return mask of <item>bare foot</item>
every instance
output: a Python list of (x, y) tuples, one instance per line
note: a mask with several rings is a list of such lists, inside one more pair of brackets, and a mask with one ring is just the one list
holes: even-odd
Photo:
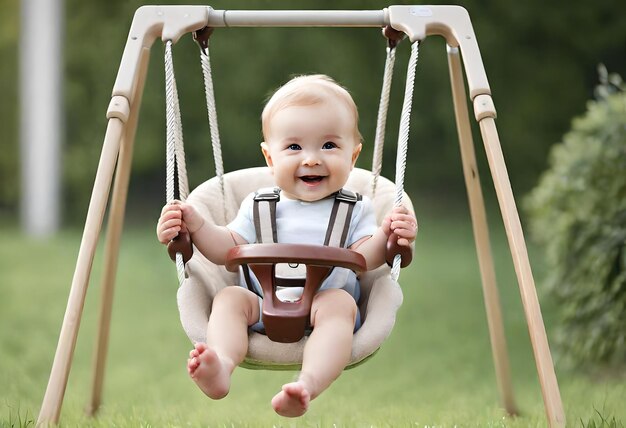
[(279, 393), (274, 396), (271, 403), (275, 412), (282, 416), (289, 417), (295, 417), (302, 416), (308, 409), (311, 397), (311, 396), (305, 385), (300, 381), (289, 383), (284, 385)]
[(220, 359), (216, 352), (209, 348), (203, 343), (197, 343), (192, 351), (190, 351), (187, 367), (189, 375), (203, 392), (212, 399), (220, 399), (224, 397), (228, 394), (230, 386), (230, 378), (231, 370), (228, 364)]

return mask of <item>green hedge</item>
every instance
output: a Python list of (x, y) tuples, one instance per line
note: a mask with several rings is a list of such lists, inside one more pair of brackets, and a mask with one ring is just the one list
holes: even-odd
[(596, 100), (588, 102), (587, 112), (573, 121), (572, 128), (551, 151), (549, 168), (525, 201), (530, 215), (532, 235), (545, 247), (548, 266), (547, 287), (558, 303), (560, 322), (555, 340), (560, 356), (570, 363), (589, 365), (621, 365), (626, 363), (626, 97), (621, 77), (608, 74), (602, 65), (599, 70), (601, 83), (596, 90)]

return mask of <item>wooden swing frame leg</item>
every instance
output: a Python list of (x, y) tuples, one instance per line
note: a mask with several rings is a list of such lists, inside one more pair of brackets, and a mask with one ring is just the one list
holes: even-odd
[(100, 407), (101, 402), (109, 340), (115, 280), (117, 271), (120, 243), (124, 220), (133, 154), (134, 143), (142, 97), (149, 63), (150, 50), (143, 50), (140, 61), (139, 72), (134, 94), (133, 101), (120, 150), (109, 214), (105, 247), (104, 266), (101, 284), (101, 295), (98, 328), (94, 350), (91, 396), (85, 412), (90, 416), (95, 415)]
[(509, 415), (514, 416), (519, 413), (515, 402), (510, 373), (510, 368), (495, 272), (484, 200), (481, 188), (469, 118), (467, 99), (462, 71), (459, 49), (448, 46), (447, 51), (455, 115), (466, 187), (467, 191), (478, 260), (482, 282), (484, 299), (496, 376), (500, 396), (503, 407)]
[(109, 192), (124, 129), (124, 121), (118, 117), (111, 117), (108, 122), (107, 129), (87, 215), (85, 226), (64, 318), (48, 383), (38, 418), (37, 425), (46, 425), (58, 422), (72, 361), (94, 257), (107, 203)]
[(551, 427), (560, 427), (565, 426), (565, 415), (539, 303), (520, 220), (509, 179), (495, 123), (495, 110), (490, 96), (482, 95), (474, 99), (474, 107), (479, 124), (501, 212), (518, 281), (523, 306), (527, 323), (548, 421)]

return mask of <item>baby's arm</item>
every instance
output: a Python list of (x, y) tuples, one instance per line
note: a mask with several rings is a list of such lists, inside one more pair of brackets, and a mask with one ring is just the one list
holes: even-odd
[(188, 232), (194, 244), (202, 254), (214, 263), (219, 264), (224, 264), (226, 260), (226, 256), (229, 250), (234, 246), (247, 243), (242, 237), (223, 226), (218, 226), (211, 222), (205, 220), (197, 210), (192, 206), (182, 202), (176, 201), (173, 203), (165, 205), (163, 209), (157, 225), (157, 237), (161, 243), (167, 244), (181, 232)]
[(386, 216), (381, 225), (372, 236), (360, 239), (349, 248), (362, 254), (366, 260), (368, 270), (372, 270), (385, 263), (387, 239), (393, 231), (398, 237), (398, 245), (403, 246), (410, 246), (415, 239), (417, 228), (417, 224), (415, 216), (405, 206), (401, 206), (395, 208)]

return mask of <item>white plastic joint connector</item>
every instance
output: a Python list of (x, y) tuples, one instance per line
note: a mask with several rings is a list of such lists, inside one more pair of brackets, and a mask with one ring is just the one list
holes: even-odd
[(460, 6), (415, 6), (401, 5), (387, 7), (389, 22), (391, 27), (406, 34), (412, 42), (420, 41), (431, 35), (439, 35), (444, 37), (448, 45), (455, 48), (460, 48), (463, 56), (470, 95), (472, 99), (481, 94), (489, 94), (490, 90), (473, 27), (467, 10)]
[(496, 113), (495, 106), (492, 99), (491, 95), (482, 94), (484, 95), (478, 95), (474, 100), (474, 109), (475, 117), (478, 123), (485, 118), (496, 118)]
[(175, 44), (184, 34), (204, 28), (207, 25), (210, 7), (206, 6), (141, 6), (135, 13), (122, 58), (113, 90), (113, 96), (120, 95), (124, 96), (132, 101), (135, 91), (135, 87), (142, 55), (146, 55), (156, 39), (160, 38), (164, 41), (170, 40)]
[(200, 29), (204, 27), (208, 21), (209, 12), (210, 8), (206, 6), (142, 6), (136, 11), (131, 28), (130, 36), (142, 40), (148, 40), (148, 43), (144, 42), (144, 46), (151, 44), (151, 40), (159, 36), (164, 42), (170, 40), (175, 44), (181, 36), (192, 31)]
[(116, 118), (120, 119), (124, 123), (126, 123), (129, 117), (130, 113), (130, 104), (127, 98), (123, 96), (113, 96), (107, 110), (107, 119)]

